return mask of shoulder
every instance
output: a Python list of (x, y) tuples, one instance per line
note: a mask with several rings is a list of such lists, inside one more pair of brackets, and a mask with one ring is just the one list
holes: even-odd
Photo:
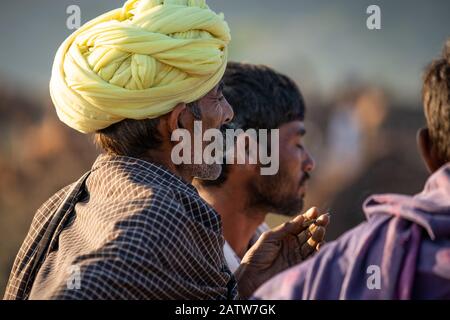
[(30, 229), (27, 236), (27, 240), (33, 240), (33, 241), (37, 238), (39, 239), (52, 217), (52, 213), (60, 206), (71, 190), (76, 183), (73, 183), (61, 189), (52, 196), (46, 201), (42, 204), (36, 212), (33, 218)]
[(46, 201), (36, 212), (33, 218), (28, 232), (20, 248), (14, 261), (5, 295), (5, 298), (12, 299), (19, 299), (23, 297), (24, 291), (24, 279), (26, 279), (28, 275), (31, 260), (38, 244), (44, 235), (45, 231), (51, 220), (53, 211), (57, 209), (68, 194), (74, 184), (71, 184), (61, 189)]

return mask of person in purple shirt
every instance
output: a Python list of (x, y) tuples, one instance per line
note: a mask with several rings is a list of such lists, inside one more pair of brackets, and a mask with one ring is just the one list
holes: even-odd
[(253, 294), (256, 299), (434, 299), (450, 299), (450, 39), (448, 39), (442, 57), (432, 62), (425, 73), (423, 89), (423, 102), (427, 128), (419, 130), (418, 137), (419, 150), (431, 174), (422, 192), (414, 196), (389, 194), (372, 196), (366, 200), (363, 209), (368, 220), (344, 234), (339, 239), (324, 246), (315, 257), (280, 274), (266, 283)]

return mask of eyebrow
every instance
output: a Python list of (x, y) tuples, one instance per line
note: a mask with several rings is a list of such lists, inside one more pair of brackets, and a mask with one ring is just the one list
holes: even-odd
[(215, 92), (219, 93), (223, 91), (225, 85), (223, 80), (221, 80), (217, 88), (217, 91)]

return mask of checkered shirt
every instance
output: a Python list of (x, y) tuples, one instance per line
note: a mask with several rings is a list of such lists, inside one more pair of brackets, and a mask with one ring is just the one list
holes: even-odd
[[(53, 196), (37, 211), (28, 234), (15, 260), (4, 299), (234, 299), (238, 296), (236, 282), (226, 263), (222, 249), (224, 244), (220, 216), (202, 200), (193, 186), (184, 182), (164, 168), (139, 159), (119, 156), (101, 155), (96, 161), (85, 184), (85, 196), (76, 203), (70, 193), (74, 185), (67, 186)], [(52, 240), (47, 253), (35, 276), (32, 271), (38, 244), (45, 236), (55, 210), (63, 204), (71, 213), (69, 218), (63, 223), (58, 237)]]

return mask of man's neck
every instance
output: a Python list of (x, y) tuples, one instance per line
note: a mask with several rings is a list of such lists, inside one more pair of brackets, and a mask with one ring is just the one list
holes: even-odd
[(163, 166), (165, 168), (173, 174), (179, 177), (188, 184), (192, 184), (193, 177), (191, 170), (187, 170), (187, 167), (183, 166), (176, 166), (171, 159), (171, 154), (162, 150), (161, 151), (157, 150), (153, 150), (148, 152), (144, 155), (143, 159), (154, 164)]
[(228, 180), (222, 185), (218, 187), (198, 187), (200, 195), (205, 200), (220, 214), (223, 227), (224, 238), (239, 257), (242, 258), (248, 249), (250, 241), (254, 235), (257, 229), (265, 220), (266, 212), (255, 208), (248, 208), (247, 194), (241, 185), (237, 186), (232, 186)]

